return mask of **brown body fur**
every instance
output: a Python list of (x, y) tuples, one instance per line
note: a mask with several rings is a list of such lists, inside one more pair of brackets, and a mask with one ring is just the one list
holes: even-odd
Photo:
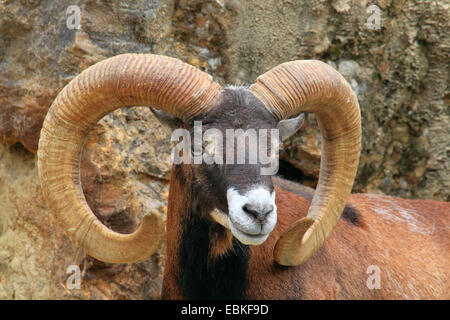
[[(266, 242), (259, 246), (252, 246), (247, 276), (247, 287), (243, 298), (252, 299), (445, 299), (450, 298), (449, 266), (450, 234), (448, 223), (450, 216), (450, 207), (448, 203), (424, 200), (407, 200), (393, 197), (362, 194), (355, 194), (350, 196), (348, 203), (357, 214), (354, 220), (341, 218), (324, 246), (307, 262), (297, 267), (284, 267), (276, 264), (273, 260), (273, 247), (283, 231), (297, 219), (307, 214), (313, 190), (278, 178), (272, 178), (277, 194), (278, 220), (277, 225)], [(166, 299), (182, 299), (183, 295), (177, 278), (180, 272), (177, 252), (181, 239), (182, 227), (190, 215), (191, 194), (186, 187), (189, 183), (190, 170), (186, 167), (182, 174), (171, 180), (167, 222), (167, 258), (164, 277), (162, 297)], [(366, 283), (371, 274), (367, 273), (367, 268), (372, 265), (379, 266), (381, 281), (379, 289), (369, 289)], [(221, 244), (221, 252), (226, 242), (225, 237), (216, 237)], [(211, 242), (210, 247), (214, 248), (215, 244)]]
[[(450, 229), (448, 225), (450, 214), (449, 203), (423, 200), (407, 200), (399, 198), (361, 194), (351, 194), (348, 203), (360, 214), (356, 224), (341, 218), (323, 247), (306, 263), (297, 267), (281, 267), (273, 262), (272, 251), (276, 241), (283, 231), (300, 216), (306, 215), (310, 202), (296, 193), (281, 189), (273, 179), (277, 192), (278, 222), (274, 231), (263, 245), (251, 248), (249, 286), (245, 297), (252, 299), (404, 299), (434, 298), (448, 299), (450, 295), (450, 275), (449, 271), (450, 259)], [(381, 273), (381, 282), (380, 289), (369, 289), (366, 284), (368, 277), (367, 268), (372, 265), (379, 266)]]

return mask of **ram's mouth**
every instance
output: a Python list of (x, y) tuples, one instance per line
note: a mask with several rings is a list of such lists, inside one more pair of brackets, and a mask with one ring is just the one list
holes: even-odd
[(230, 216), (223, 212), (215, 208), (211, 213), (213, 220), (220, 224), (231, 231), (234, 237), (242, 243), (246, 245), (259, 245), (266, 241), (270, 233), (271, 232), (262, 233), (263, 228), (261, 226), (261, 232), (252, 234), (243, 230), (239, 227), (237, 223), (233, 222)]
[(232, 233), (235, 238), (236, 238), (242, 243), (246, 245), (259, 245), (266, 241), (270, 233), (262, 234), (263, 233), (255, 234), (250, 234), (241, 230), (236, 226), (235, 226), (231, 220), (232, 219), (228, 219), (230, 220), (229, 226)]

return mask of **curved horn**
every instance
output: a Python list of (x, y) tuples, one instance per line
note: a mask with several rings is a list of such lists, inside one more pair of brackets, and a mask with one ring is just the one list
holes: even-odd
[(43, 193), (51, 210), (70, 239), (90, 255), (102, 261), (117, 263), (138, 261), (146, 258), (158, 250), (164, 235), (164, 223), (158, 215), (145, 216), (139, 229), (131, 234), (121, 234), (111, 231), (96, 218), (87, 204), (81, 187), (79, 165), (84, 139), (89, 131), (103, 116), (120, 107), (128, 107), (145, 105), (155, 107), (187, 121), (207, 111), (221, 90), (220, 86), (214, 82), (210, 76), (191, 66), (173, 58), (147, 54), (124, 54), (99, 62), (84, 71), (70, 82), (58, 95), (50, 108), (44, 121), (40, 136), (38, 154), (38, 169)]
[(314, 60), (286, 62), (274, 68), (259, 77), (250, 89), (279, 120), (297, 115), (302, 111), (313, 112), (317, 117), (322, 137), (322, 152), (320, 173), (318, 185), (307, 216), (297, 221), (285, 231), (275, 245), (274, 252), (275, 261), (280, 264), (294, 266), (303, 263), (319, 249), (330, 234), (342, 212), (352, 188), (358, 166), (361, 144), (361, 128), (360, 111), (357, 99), (349, 84), (338, 72), (328, 65), (322, 62)]

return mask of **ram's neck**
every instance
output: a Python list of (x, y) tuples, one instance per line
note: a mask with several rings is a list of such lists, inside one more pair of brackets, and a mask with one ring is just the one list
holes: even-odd
[(191, 168), (186, 165), (179, 165), (172, 168), (167, 219), (167, 257), (164, 274), (162, 295), (162, 299), (242, 299), (246, 286), (246, 275), (249, 258), (249, 248), (239, 243), (233, 239), (230, 232), (208, 218), (208, 213), (212, 208), (208, 207), (208, 199), (201, 199), (203, 192), (197, 190), (198, 186), (193, 182)]

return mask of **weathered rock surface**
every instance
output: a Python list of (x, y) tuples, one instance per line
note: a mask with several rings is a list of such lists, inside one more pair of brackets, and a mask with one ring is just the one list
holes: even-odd
[[(444, 1), (408, 1), (398, 0), (360, 1), (341, 0), (329, 1), (188, 0), (172, 1), (64, 1), (27, 1), (1, 2), (0, 8), (0, 299), (54, 298), (97, 299), (113, 298), (134, 299), (158, 299), (165, 256), (164, 249), (144, 262), (127, 265), (112, 265), (98, 262), (76, 249), (63, 234), (47, 210), (40, 192), (35, 154), (43, 119), (57, 93), (74, 77), (87, 67), (105, 58), (126, 52), (154, 53), (172, 56), (192, 64), (211, 74), (222, 84), (250, 84), (262, 73), (282, 62), (298, 59), (320, 59), (331, 64), (345, 76), (358, 96), (363, 120), (363, 149), (355, 192), (372, 192), (450, 201), (449, 93), (447, 86), (449, 74), (449, 4)], [(100, 219), (114, 230), (127, 233), (136, 229), (143, 214), (165, 214), (170, 166), (168, 135), (146, 107), (129, 109), (120, 109), (101, 120), (88, 137), (81, 167), (83, 186), (88, 203)], [(301, 131), (286, 143), (283, 158), (307, 176), (308, 184), (313, 185), (319, 171), (320, 153), (320, 136), (314, 116), (310, 115)], [(68, 290), (66, 268), (72, 264), (80, 266), (82, 275), (81, 290)], [(71, 5), (78, 5), (81, 13), (80, 29), (68, 29), (66, 9)], [(366, 11), (372, 3), (380, 8), (380, 30), (371, 30), (366, 24), (371, 14)]]
[[(163, 248), (150, 258), (140, 263), (112, 265), (100, 262), (86, 255), (72, 244), (64, 234), (46, 208), (45, 202), (41, 195), (35, 156), (26, 150), (19, 143), (9, 147), (0, 144), (0, 299), (152, 299), (159, 298), (165, 253)], [(154, 135), (157, 130), (146, 130), (149, 124), (157, 124), (156, 120), (151, 122), (138, 117), (148, 111), (140, 109), (132, 116), (125, 110), (118, 110), (111, 116), (102, 120), (89, 136), (82, 162), (82, 180), (87, 201), (101, 221), (113, 230), (123, 233), (129, 233), (135, 230), (144, 214), (165, 214), (168, 194), (168, 181), (156, 177), (161, 169), (142, 167), (143, 161), (135, 161), (152, 153), (152, 148), (147, 148), (145, 152), (140, 149), (145, 140), (141, 140), (129, 151), (133, 143), (124, 144), (127, 139), (135, 139), (136, 132), (123, 133), (128, 127), (126, 121), (134, 123), (133, 129), (141, 128), (147, 141), (157, 140)], [(72, 265), (79, 266), (82, 278), (80, 289), (70, 289), (68, 282), (73, 273), (67, 268)], [(127, 146), (124, 150), (113, 147), (118, 145)], [(160, 163), (164, 171), (164, 158)]]
[[(233, 26), (230, 30), (228, 82), (251, 83), (259, 74), (285, 61), (299, 59), (318, 59), (328, 62), (343, 74), (352, 86), (359, 99), (362, 114), (363, 136), (363, 148), (357, 180), (353, 191), (383, 193), (405, 197), (427, 198), (448, 201), (450, 197), (449, 123), (448, 88), (449, 67), (448, 63), (450, 38), (447, 31), (450, 18), (450, 4), (444, 1), (341, 1), (313, 1), (252, 1), (232, 2), (238, 4), (240, 14), (232, 16)], [(317, 154), (319, 147), (319, 135), (313, 133), (309, 125), (286, 146), (289, 161), (308, 175), (317, 176), (319, 165)], [(372, 3), (380, 7), (380, 30), (371, 30), (366, 25), (371, 15), (366, 10)], [(308, 121), (316, 129), (314, 121)]]

